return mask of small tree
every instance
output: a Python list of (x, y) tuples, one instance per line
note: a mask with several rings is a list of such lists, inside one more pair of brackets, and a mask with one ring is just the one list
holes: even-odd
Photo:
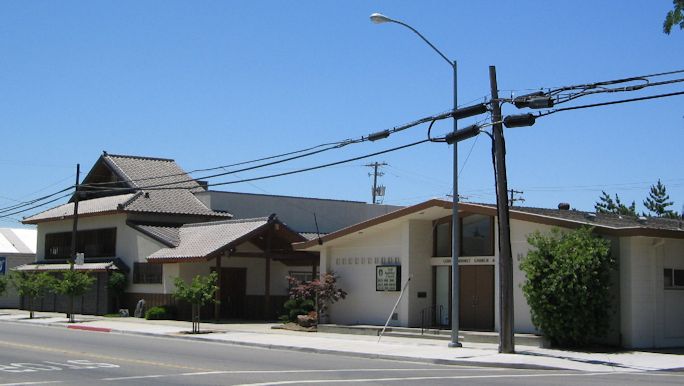
[(5, 276), (0, 276), (0, 296), (2, 296), (5, 292), (7, 288), (7, 280)]
[(188, 286), (181, 277), (176, 277), (174, 283), (176, 288), (173, 296), (178, 299), (188, 302), (192, 305), (192, 333), (200, 333), (200, 314), (201, 306), (210, 303), (216, 302), (214, 295), (218, 288), (217, 284), (218, 276), (217, 272), (212, 272), (207, 276), (203, 276), (197, 275)]
[(84, 295), (91, 287), (95, 280), (96, 279), (86, 272), (81, 272), (71, 269), (64, 272), (61, 279), (56, 281), (54, 288), (55, 292), (70, 297), (70, 302), (69, 323), (75, 323), (73, 307), (73, 302), (75, 297)]
[(115, 309), (118, 311), (120, 307), (120, 298), (123, 294), (127, 285), (128, 285), (128, 280), (125, 274), (118, 272), (112, 272), (109, 277), (107, 285), (110, 294), (114, 297), (115, 301)]
[[(312, 315), (318, 321), (322, 316), (326, 316), (330, 305), (346, 297), (347, 292), (336, 287), (337, 276), (330, 272), (323, 275), (322, 279), (316, 279), (309, 282), (301, 282), (295, 278), (290, 276), (287, 277), (290, 287), (289, 295), (291, 300), (296, 300), (303, 304), (307, 301), (314, 301), (316, 305), (316, 314)], [(291, 320), (293, 315), (288, 315)], [(304, 311), (305, 308), (298, 308)]]
[(34, 307), (35, 301), (43, 297), (53, 287), (55, 280), (53, 276), (46, 272), (42, 272), (38, 273), (34, 272), (14, 271), (10, 273), (9, 279), (10, 283), (21, 297), (26, 297), (28, 304), (29, 316), (32, 320), (34, 316)]
[(555, 345), (569, 347), (586, 345), (591, 338), (603, 335), (608, 329), (611, 306), (610, 285), (610, 272), (615, 263), (610, 255), (608, 241), (592, 235), (593, 228), (584, 227), (573, 231), (565, 232), (554, 229), (550, 235), (542, 235), (538, 231), (528, 237), (528, 243), (537, 249), (531, 250), (523, 260), (520, 267), (525, 274), (527, 280), (523, 286), (523, 292), (531, 309), (532, 322)]
[(673, 205), (673, 203), (667, 193), (665, 185), (661, 183), (660, 179), (658, 179), (657, 184), (650, 187), (649, 196), (643, 203), (650, 213), (656, 217), (677, 218), (679, 214), (667, 208)]

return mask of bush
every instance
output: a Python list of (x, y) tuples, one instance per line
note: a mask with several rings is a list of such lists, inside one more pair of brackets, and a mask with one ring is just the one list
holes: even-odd
[(584, 227), (573, 231), (562, 232), (555, 228), (549, 236), (536, 232), (528, 237), (528, 243), (537, 248), (528, 253), (520, 267), (525, 274), (527, 280), (523, 287), (523, 291), (531, 310), (532, 322), (555, 346), (574, 347), (587, 345), (592, 338), (602, 336), (608, 331), (611, 308), (610, 281), (610, 272), (615, 263), (610, 255), (609, 242), (592, 234), (593, 228)]
[(145, 319), (148, 320), (162, 320), (171, 319), (171, 315), (170, 314), (164, 306), (157, 306), (149, 309), (145, 314)]
[(293, 322), (297, 323), (297, 315), (306, 315), (315, 310), (315, 304), (313, 300), (307, 299), (290, 299), (285, 302), (283, 306), (287, 313), (279, 318), (283, 323)]

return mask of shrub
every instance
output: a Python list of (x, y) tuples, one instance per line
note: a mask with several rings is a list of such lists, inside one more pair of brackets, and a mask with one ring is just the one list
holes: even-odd
[[(309, 282), (301, 282), (295, 278), (290, 276), (287, 277), (290, 287), (289, 295), (290, 300), (311, 301), (314, 305), (313, 309), (316, 313), (316, 317), (326, 315), (330, 305), (340, 300), (345, 298), (347, 294), (344, 290), (337, 288), (336, 284), (337, 276), (333, 273), (329, 272), (324, 275), (322, 279), (316, 279)], [(291, 310), (285, 315), (280, 319), (292, 321)], [(305, 311), (300, 309), (298, 315), (307, 314), (311, 310)], [(296, 314), (293, 319), (296, 321)]]
[(145, 314), (145, 319), (148, 320), (163, 320), (170, 319), (170, 315), (166, 308), (162, 306), (156, 306), (147, 310)]
[(609, 242), (592, 234), (593, 228), (584, 227), (573, 231), (565, 232), (554, 229), (550, 235), (542, 235), (538, 231), (528, 237), (528, 243), (537, 248), (528, 253), (520, 267), (525, 274), (527, 280), (523, 286), (523, 291), (531, 310), (532, 322), (555, 346), (574, 347), (586, 345), (592, 338), (601, 336), (608, 331), (611, 308), (610, 281), (610, 272), (615, 263), (610, 255)]
[(283, 306), (287, 313), (287, 314), (280, 317), (280, 320), (285, 323), (290, 322), (297, 322), (297, 315), (306, 315), (315, 310), (315, 304), (313, 300), (307, 299), (290, 299), (285, 302)]

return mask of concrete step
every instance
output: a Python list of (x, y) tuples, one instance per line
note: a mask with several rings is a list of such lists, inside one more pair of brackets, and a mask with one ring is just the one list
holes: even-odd
[[(426, 339), (451, 340), (451, 331), (444, 329), (426, 329), (402, 327), (396, 327), (392, 326), (386, 328), (383, 336)], [(362, 325), (350, 325), (320, 324), (317, 329), (320, 332), (379, 336), (382, 330), (382, 326)], [(463, 342), (497, 344), (499, 340), (498, 332), (488, 331), (462, 331), (459, 331), (459, 340)], [(515, 343), (521, 345), (537, 347), (547, 347), (544, 337), (532, 334), (515, 334)]]

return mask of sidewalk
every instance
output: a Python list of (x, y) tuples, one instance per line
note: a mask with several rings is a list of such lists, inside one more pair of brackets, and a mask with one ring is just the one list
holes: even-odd
[(65, 314), (37, 312), (34, 319), (28, 319), (28, 312), (10, 309), (0, 309), (0, 322), (9, 322), (56, 326), (95, 331), (158, 336), (259, 347), (362, 357), (433, 363), (514, 368), (558, 369), (594, 372), (623, 372), (679, 370), (684, 368), (684, 350), (678, 350), (680, 354), (638, 351), (626, 351), (603, 353), (568, 351), (516, 345), (517, 354), (499, 354), (496, 345), (481, 343), (465, 343), (463, 348), (448, 348), (447, 342), (428, 339), (393, 337), (383, 337), (379, 343), (377, 337), (364, 335), (300, 332), (271, 328), (278, 324), (260, 323), (201, 323), (201, 329), (212, 333), (193, 335), (185, 333), (191, 329), (191, 323), (182, 321), (152, 321), (136, 318), (109, 318), (86, 315), (77, 315), (77, 323), (68, 324)]

